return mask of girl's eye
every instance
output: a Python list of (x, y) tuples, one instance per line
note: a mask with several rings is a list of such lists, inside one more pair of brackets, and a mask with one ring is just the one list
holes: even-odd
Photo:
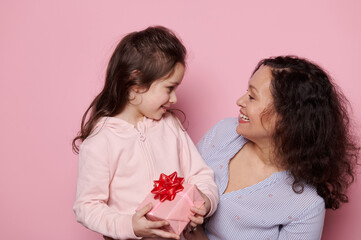
[(174, 87), (172, 86), (170, 87), (168, 87), (168, 89), (170, 92), (174, 90)]

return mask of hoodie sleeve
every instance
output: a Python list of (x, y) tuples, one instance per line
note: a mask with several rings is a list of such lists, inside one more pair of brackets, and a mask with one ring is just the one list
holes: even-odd
[(73, 208), (77, 221), (86, 227), (101, 234), (111, 237), (115, 239), (139, 238), (135, 236), (132, 226), (132, 215), (121, 214), (117, 210), (110, 208), (107, 204), (109, 196), (109, 186), (111, 177), (109, 165), (109, 145), (106, 138), (98, 135), (84, 141), (80, 148), (78, 167), (78, 174), (76, 198)]
[(186, 182), (191, 184), (195, 184), (201, 192), (205, 194), (209, 199), (211, 203), (211, 209), (206, 217), (212, 215), (215, 211), (217, 207), (219, 199), (218, 193), (218, 189), (214, 181), (214, 174), (212, 170), (205, 162), (200, 155), (193, 142), (187, 133), (183, 128), (180, 123), (178, 119), (174, 118), (173, 124), (177, 131), (179, 140), (180, 154), (180, 163), (184, 176)]

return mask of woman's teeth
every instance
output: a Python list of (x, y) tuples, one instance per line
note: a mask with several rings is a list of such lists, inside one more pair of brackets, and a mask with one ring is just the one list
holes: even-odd
[(240, 112), (240, 116), (243, 121), (249, 121), (249, 118), (241, 113)]

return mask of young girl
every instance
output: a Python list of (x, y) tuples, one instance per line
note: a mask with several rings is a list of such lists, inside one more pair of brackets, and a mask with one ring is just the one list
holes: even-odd
[[(200, 209), (192, 208), (196, 216), (190, 216), (192, 226), (202, 224), (204, 216), (213, 214), (218, 202), (218, 193), (213, 177), (213, 173), (200, 156), (191, 140), (178, 121), (167, 109), (177, 101), (175, 90), (182, 81), (185, 69), (186, 50), (178, 38), (169, 30), (163, 27), (150, 27), (142, 31), (130, 33), (123, 38), (115, 49), (108, 66), (104, 88), (91, 104), (83, 116), (80, 133), (73, 141), (73, 148), (79, 155), (79, 167), (76, 198), (74, 210), (78, 221), (90, 229), (115, 239), (130, 239), (146, 237), (170, 238), (179, 239), (178, 235), (163, 231), (161, 227), (168, 225), (168, 221), (148, 221), (144, 215), (152, 209), (151, 203), (137, 212), (134, 211), (153, 187), (153, 180), (158, 179), (161, 173), (170, 174), (176, 171), (185, 179), (185, 183), (195, 184), (206, 202)], [(79, 140), (83, 142), (80, 147), (75, 143)]]

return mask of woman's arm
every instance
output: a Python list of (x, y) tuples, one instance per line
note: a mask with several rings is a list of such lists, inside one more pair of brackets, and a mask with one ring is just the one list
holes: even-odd
[(325, 205), (323, 199), (320, 198), (320, 200), (309, 207), (299, 218), (283, 227), (280, 232), (279, 240), (296, 239), (318, 240), (321, 239), (323, 226), (324, 222), (325, 212)]

